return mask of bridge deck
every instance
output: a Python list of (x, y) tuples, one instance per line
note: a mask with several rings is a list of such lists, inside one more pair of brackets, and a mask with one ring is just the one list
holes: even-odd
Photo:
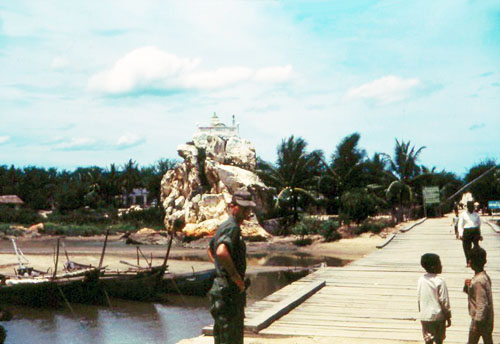
[[(267, 311), (278, 303), (282, 303), (309, 284), (326, 281), (325, 286), (290, 312), (259, 332), (260, 335), (317, 336), (417, 341), (422, 343), (421, 324), (416, 320), (417, 312), (416, 287), (418, 278), (424, 273), (419, 263), (421, 255), (427, 252), (433, 252), (440, 255), (443, 266), (443, 276), (448, 286), (453, 314), (452, 327), (447, 329), (447, 343), (466, 343), (470, 319), (467, 308), (467, 296), (462, 291), (464, 279), (472, 277), (473, 273), (465, 264), (461, 242), (455, 239), (449, 218), (428, 220), (407, 232), (398, 234), (386, 247), (373, 253), (342, 268), (326, 267), (282, 289), (248, 308), (246, 324), (252, 324)], [(481, 245), (488, 251), (488, 262), (486, 269), (492, 280), (494, 301), (500, 302), (500, 237), (485, 223), (482, 230), (484, 240)], [(493, 337), (500, 340), (500, 325), (498, 325)], [(500, 310), (496, 314), (495, 323), (500, 324)]]

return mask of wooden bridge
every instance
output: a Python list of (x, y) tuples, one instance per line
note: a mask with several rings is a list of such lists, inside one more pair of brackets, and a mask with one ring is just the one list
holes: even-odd
[[(263, 336), (317, 336), (351, 338), (357, 342), (370, 341), (374, 339), (396, 341), (423, 342), (420, 323), (417, 319), (417, 306), (416, 289), (418, 278), (425, 272), (420, 266), (420, 258), (423, 253), (432, 252), (440, 255), (443, 266), (442, 276), (446, 281), (449, 291), (452, 310), (452, 326), (447, 329), (447, 343), (463, 343), (467, 341), (470, 319), (467, 306), (467, 296), (462, 290), (465, 278), (473, 277), (472, 269), (466, 268), (461, 242), (455, 239), (450, 218), (429, 219), (404, 233), (397, 233), (386, 246), (344, 267), (326, 267), (284, 288), (256, 303), (246, 309), (245, 330)], [(480, 245), (488, 251), (488, 261), (486, 269), (492, 280), (494, 302), (500, 305), (500, 237), (490, 225), (483, 224), (482, 229), (483, 241)], [(500, 340), (500, 311), (496, 312), (494, 339)]]

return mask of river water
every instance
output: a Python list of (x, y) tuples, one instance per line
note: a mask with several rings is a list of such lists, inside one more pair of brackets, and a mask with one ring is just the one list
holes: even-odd
[[(25, 307), (8, 307), (14, 314), (13, 320), (0, 323), (7, 329), (7, 338), (6, 343), (19, 344), (51, 343), (56, 344), (73, 344), (86, 343), (111, 344), (154, 343), (171, 344), (176, 343), (182, 339), (198, 336), (204, 326), (212, 324), (212, 319), (209, 313), (209, 301), (207, 297), (193, 297), (174, 295), (168, 295), (165, 303), (136, 302), (117, 300), (111, 300), (112, 307), (106, 307), (82, 305), (72, 305), (72, 311), (68, 308), (57, 310), (36, 309)], [(248, 291), (248, 305), (270, 294), (286, 285), (290, 282), (283, 272), (274, 271), (255, 274), (250, 276), (252, 283)], [(280, 265), (300, 266), (318, 262), (317, 258), (303, 256), (297, 256), (295, 260), (289, 256), (282, 259), (276, 256), (266, 259), (262, 257), (252, 257), (248, 260), (257, 259), (269, 265)], [(330, 260), (331, 265), (344, 265), (346, 261), (336, 260)]]

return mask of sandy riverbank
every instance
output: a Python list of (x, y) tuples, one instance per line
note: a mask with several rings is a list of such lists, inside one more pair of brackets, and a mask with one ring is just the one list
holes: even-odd
[[(315, 257), (333, 257), (343, 261), (350, 261), (358, 259), (373, 251), (390, 233), (412, 224), (408, 222), (384, 231), (379, 235), (368, 233), (352, 238), (344, 239), (335, 242), (325, 243), (318, 237), (309, 247), (298, 247), (293, 244), (295, 237), (274, 237), (265, 242), (247, 242), (248, 254), (257, 257), (264, 257), (259, 259), (249, 258), (249, 272), (274, 269), (263, 262), (267, 256), (308, 255)], [(171, 250), (169, 261), (169, 270), (174, 273), (204, 270), (214, 267), (206, 258), (206, 247), (209, 239), (202, 239), (186, 244), (176, 243)], [(101, 254), (104, 236), (74, 237), (61, 238), (65, 245), (61, 247), (59, 262), (62, 264), (66, 261), (65, 250), (71, 260), (82, 264), (98, 266)], [(46, 271), (54, 268), (56, 242), (58, 237), (48, 236), (43, 236), (38, 238), (17, 238), (16, 243), (28, 259), (30, 265), (39, 270)], [(126, 245), (119, 235), (109, 237), (103, 264), (113, 270), (125, 270), (129, 267), (120, 261), (137, 264), (137, 250), (135, 245)], [(0, 274), (13, 275), (17, 260), (10, 240), (0, 240)], [(164, 258), (166, 250), (165, 246), (155, 245), (140, 245), (141, 251), (155, 265), (160, 265)], [(140, 254), (139, 265), (146, 266), (145, 260)]]

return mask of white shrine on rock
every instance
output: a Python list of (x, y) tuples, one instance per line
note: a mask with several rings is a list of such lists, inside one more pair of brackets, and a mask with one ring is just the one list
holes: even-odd
[(197, 123), (198, 130), (196, 134), (204, 134), (218, 136), (226, 139), (234, 136), (239, 137), (239, 123), (235, 123), (235, 115), (232, 116), (232, 126), (228, 126), (221, 122), (215, 112), (214, 113), (210, 122), (210, 126), (201, 126)]

